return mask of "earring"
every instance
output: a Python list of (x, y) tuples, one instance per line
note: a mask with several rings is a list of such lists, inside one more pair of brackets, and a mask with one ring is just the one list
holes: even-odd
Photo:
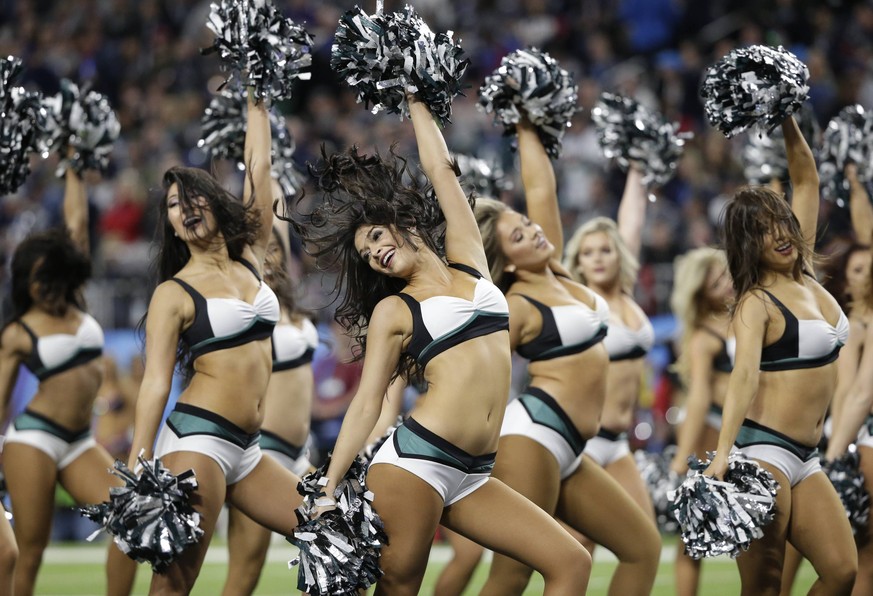
[(179, 236), (178, 232), (174, 231), (174, 235), (177, 239)]
[(514, 273), (516, 270), (516, 266), (514, 265), (507, 265), (504, 269), (505, 272), (508, 273)]

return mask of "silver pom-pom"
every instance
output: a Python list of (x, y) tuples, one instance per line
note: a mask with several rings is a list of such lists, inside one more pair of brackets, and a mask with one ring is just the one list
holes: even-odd
[(679, 159), (683, 153), (686, 140), (691, 137), (692, 133), (678, 133), (678, 123), (668, 122), (661, 114), (654, 112), (632, 99), (609, 93), (602, 93), (597, 105), (592, 109), (591, 116), (597, 127), (598, 137), (605, 156), (616, 160), (625, 172), (633, 163), (643, 171), (642, 183), (646, 186), (663, 185), (674, 176)]
[(650, 494), (656, 514), (656, 521), (661, 532), (669, 534), (676, 534), (679, 530), (679, 525), (672, 513), (670, 495), (680, 486), (682, 479), (676, 473), (670, 470), (670, 466), (676, 446), (669, 446), (660, 453), (654, 453), (643, 450), (637, 450), (634, 454), (637, 468)]
[(711, 125), (718, 129), (727, 137), (731, 137), (752, 126), (756, 126), (762, 132), (769, 133), (789, 116), (795, 113), (808, 97), (809, 89), (807, 82), (809, 74), (808, 68), (793, 54), (780, 46), (776, 48), (757, 45), (734, 50), (707, 70), (700, 91), (706, 115)]
[(578, 110), (578, 88), (572, 75), (561, 67), (550, 55), (535, 48), (516, 51), (505, 56), (496, 70), (486, 78), (479, 91), (478, 107), (482, 112), (494, 114), (494, 122), (504, 126), (504, 136), (514, 135), (516, 127), (522, 117), (526, 117), (537, 129), (540, 140), (550, 157), (557, 159), (562, 151), (562, 138), (574, 115)]
[(835, 460), (823, 462), (822, 467), (841, 499), (854, 534), (864, 531), (869, 524), (870, 504), (870, 496), (865, 486), (865, 478), (860, 467), (860, 456), (855, 445), (850, 445), (848, 452)]
[(358, 102), (371, 107), (374, 114), (382, 110), (408, 117), (409, 111), (406, 95), (412, 93), (428, 106), (433, 116), (443, 125), (451, 121), (452, 100), (462, 89), (460, 81), (469, 63), (464, 57), (462, 48), (452, 40), (452, 31), (434, 34), (411, 6), (406, 6), (403, 12), (368, 15), (359, 7), (342, 14), (332, 48), (331, 66), (337, 74), (356, 90)]
[[(94, 91), (80, 91), (77, 85), (66, 79), (62, 79), (60, 92), (54, 96), (45, 98), (43, 104), (47, 113), (46, 133), (41, 146), (44, 155), (54, 151), (58, 152), (61, 158), (55, 175), (62, 177), (69, 166), (79, 175), (90, 168), (105, 174), (109, 165), (109, 156), (120, 133), (120, 124), (106, 97)], [(73, 155), (68, 155), (71, 148)]]
[(845, 169), (848, 164), (855, 164), (859, 181), (867, 186), (873, 179), (873, 112), (868, 111), (859, 105), (844, 107), (838, 115), (829, 122), (823, 134), (819, 171), (823, 198), (833, 201), (842, 206), (848, 203), (850, 195), (850, 184), (845, 175)]
[(452, 157), (457, 165), (457, 169), (460, 173), (460, 181), (463, 187), (482, 196), (493, 198), (499, 197), (502, 192), (513, 188), (512, 180), (507, 177), (499, 164), (473, 156), (455, 153)]
[[(242, 93), (225, 90), (214, 96), (201, 119), (202, 136), (197, 145), (214, 158), (226, 159), (236, 162), (241, 171), (245, 169), (244, 151), (247, 111), (247, 103)], [(268, 112), (271, 129), (271, 150), (272, 174), (277, 180), (282, 188), (286, 199), (294, 196), (302, 189), (303, 183), (302, 175), (292, 159), (296, 146), (283, 117), (271, 108)]]
[[(781, 128), (777, 127), (768, 134), (760, 132), (750, 132), (742, 151), (742, 156), (745, 177), (750, 184), (761, 185), (767, 184), (772, 180), (788, 180), (788, 160), (785, 148), (784, 137)], [(820, 141), (821, 131), (811, 108), (806, 103), (795, 116), (802, 134), (815, 154)]]
[(671, 497), (673, 514), (679, 523), (687, 554), (696, 559), (727, 554), (734, 558), (749, 548), (751, 541), (763, 536), (763, 528), (774, 518), (775, 498), (779, 486), (772, 474), (757, 463), (743, 456), (741, 452), (735, 450), (729, 457), (728, 468), (723, 482), (702, 474), (711, 461), (690, 461), (690, 466), (696, 473), (690, 475)]
[(45, 120), (45, 112), (41, 106), (41, 96), (37, 93), (28, 92), (16, 85), (22, 71), (22, 63), (20, 59), (11, 56), (0, 60), (0, 164), (0, 194), (14, 193), (24, 182), (30, 173), (29, 161), (30, 153), (36, 149), (38, 139)]
[[(175, 476), (157, 459), (147, 461), (140, 456), (137, 461), (142, 468), (139, 473), (133, 472), (122, 462), (117, 459), (111, 472), (125, 481), (125, 486), (111, 488), (109, 501), (81, 508), (80, 513), (98, 524), (113, 537), (120, 550), (136, 561), (149, 563), (155, 572), (162, 573), (189, 546), (198, 542), (203, 535), (203, 530), (199, 527), (200, 515), (191, 504), (191, 496), (198, 486), (192, 469)], [(88, 539), (93, 540), (100, 530)]]
[(335, 490), (336, 509), (313, 518), (319, 497), (324, 498), (325, 474), (330, 462), (329, 458), (320, 469), (305, 476), (298, 485), (298, 492), (304, 496), (304, 503), (297, 510), (299, 525), (287, 540), (300, 549), (299, 556), (288, 563), (289, 567), (299, 564), (298, 589), (306, 593), (323, 595), (358, 594), (358, 589), (365, 589), (374, 584), (382, 575), (379, 565), (381, 546), (387, 542), (382, 522), (372, 507), (373, 494), (367, 490), (365, 483), (366, 465), (357, 457)]
[(256, 99), (286, 99), (290, 97), (295, 80), (308, 80), (312, 74), (301, 70), (311, 67), (310, 49), (314, 40), (304, 27), (283, 16), (280, 10), (269, 0), (222, 0), (212, 5), (206, 26), (216, 34), (213, 44), (202, 53), (218, 52), (223, 69), (230, 72), (225, 84), (237, 76), (243, 87), (251, 87)]

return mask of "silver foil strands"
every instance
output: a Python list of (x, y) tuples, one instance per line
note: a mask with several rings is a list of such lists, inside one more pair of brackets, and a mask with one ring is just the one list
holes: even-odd
[(485, 113), (493, 113), (494, 122), (504, 127), (504, 136), (514, 135), (516, 126), (522, 117), (526, 117), (536, 128), (540, 139), (550, 157), (557, 159), (561, 153), (563, 136), (573, 116), (578, 110), (578, 88), (572, 75), (561, 67), (549, 54), (535, 48), (523, 49), (504, 56), (499, 67), (486, 78), (479, 91), (478, 108)]
[(469, 63), (460, 46), (453, 41), (451, 31), (435, 34), (408, 4), (402, 12), (368, 15), (358, 7), (346, 12), (340, 19), (332, 49), (331, 66), (338, 75), (357, 91), (357, 100), (376, 113), (382, 110), (408, 117), (410, 113), (405, 94), (413, 93), (426, 104), (435, 118), (443, 125), (451, 121), (452, 100), (462, 89), (460, 81)]
[(782, 47), (775, 48), (759, 45), (734, 50), (707, 69), (699, 92), (704, 101), (704, 111), (711, 125), (719, 130), (727, 137), (731, 137), (752, 126), (756, 126), (761, 132), (769, 133), (787, 117), (795, 113), (808, 97), (809, 87), (807, 83), (809, 72), (806, 66), (793, 54)]
[(465, 189), (474, 192), (478, 195), (493, 198), (499, 197), (502, 192), (513, 188), (512, 180), (507, 178), (502, 168), (495, 162), (464, 154), (454, 153), (452, 156), (455, 161), (460, 172), (460, 182)]
[[(191, 496), (198, 486), (192, 469), (175, 476), (157, 459), (148, 461), (139, 456), (138, 462), (142, 469), (137, 473), (129, 469), (123, 462), (116, 460), (112, 473), (125, 481), (125, 486), (111, 488), (109, 501), (80, 508), (80, 513), (98, 524), (113, 537), (120, 550), (136, 561), (149, 563), (155, 572), (162, 573), (189, 546), (198, 542), (203, 535), (203, 530), (199, 527), (200, 515), (191, 504)], [(100, 530), (88, 538), (92, 541)]]
[[(202, 136), (197, 145), (214, 158), (227, 159), (236, 162), (240, 169), (245, 169), (244, 151), (247, 111), (247, 103), (242, 92), (225, 90), (214, 96), (201, 118)], [(272, 146), (271, 150), (272, 174), (281, 186), (286, 199), (294, 196), (303, 188), (303, 176), (293, 160), (296, 145), (283, 117), (271, 108), (268, 112), (270, 122)]]
[(225, 84), (237, 77), (243, 87), (251, 87), (257, 100), (291, 98), (294, 83), (297, 79), (304, 80), (311, 78), (311, 73), (302, 70), (311, 67), (310, 49), (314, 40), (304, 27), (283, 16), (280, 10), (269, 0), (221, 0), (210, 5), (211, 9), (206, 26), (216, 35), (212, 45), (202, 53), (218, 52), (224, 70), (230, 72)]
[(687, 554), (696, 559), (727, 554), (734, 558), (749, 547), (751, 541), (763, 536), (763, 527), (773, 520), (776, 494), (779, 486), (773, 475), (758, 464), (736, 451), (729, 456), (728, 468), (723, 482), (702, 474), (711, 461), (690, 462), (693, 471), (671, 497), (673, 514), (679, 523)]
[(330, 462), (329, 458), (321, 468), (305, 476), (298, 485), (298, 490), (304, 497), (304, 503), (297, 510), (299, 525), (287, 540), (300, 549), (299, 556), (289, 562), (289, 566), (299, 565), (297, 589), (310, 594), (329, 595), (357, 595), (359, 589), (365, 589), (375, 583), (382, 575), (379, 565), (380, 548), (387, 540), (381, 520), (372, 507), (373, 494), (367, 490), (365, 483), (366, 466), (359, 456), (352, 464), (335, 491), (336, 509), (314, 518), (317, 497), (324, 497), (325, 474)]
[[(788, 160), (784, 143), (784, 138), (781, 128), (777, 127), (768, 134), (764, 134), (760, 132), (750, 132), (742, 149), (742, 158), (745, 177), (750, 184), (763, 185), (775, 179), (780, 180), (788, 180)], [(821, 138), (821, 130), (809, 105), (805, 104), (795, 115), (801, 132), (815, 154)]]
[(648, 187), (662, 185), (669, 181), (674, 175), (686, 141), (692, 134), (678, 132), (678, 124), (669, 122), (660, 114), (649, 109), (632, 99), (609, 93), (602, 93), (596, 106), (592, 109), (591, 116), (597, 128), (598, 137), (605, 156), (616, 160), (625, 172), (633, 163), (643, 171), (643, 184)]
[(669, 469), (675, 450), (675, 446), (669, 446), (659, 453), (654, 453), (643, 450), (635, 451), (634, 456), (637, 468), (648, 490), (654, 506), (657, 524), (662, 533), (677, 534), (679, 530), (679, 525), (671, 510), (670, 494), (680, 486), (683, 479)]
[(866, 110), (860, 104), (843, 108), (838, 115), (830, 121), (824, 131), (821, 150), (819, 154), (820, 160), (819, 169), (822, 197), (834, 201), (842, 206), (848, 203), (850, 192), (850, 184), (845, 175), (845, 167), (851, 163), (856, 165), (858, 178), (861, 183), (867, 185), (873, 180), (873, 112)]
[(864, 531), (868, 525), (870, 512), (870, 496), (865, 486), (865, 478), (860, 467), (860, 456), (855, 445), (850, 445), (848, 452), (835, 460), (822, 462), (823, 470), (833, 485), (842, 502), (854, 534)]
[[(80, 91), (77, 85), (66, 79), (61, 79), (61, 91), (54, 96), (45, 98), (43, 104), (47, 113), (46, 130), (41, 147), (44, 156), (51, 152), (58, 152), (60, 160), (56, 173), (57, 177), (62, 177), (68, 167), (72, 167), (75, 172), (80, 175), (86, 170), (93, 169), (105, 174), (109, 165), (109, 156), (120, 133), (120, 124), (106, 97), (94, 91)], [(68, 154), (69, 148), (73, 151), (72, 155)]]
[(21, 87), (16, 86), (22, 70), (22, 61), (16, 57), (11, 56), (0, 60), (0, 165), (0, 195), (13, 193), (23, 184), (30, 172), (29, 161), (30, 153), (37, 149), (39, 138), (45, 125), (45, 111), (41, 108), (41, 94), (26, 91)]

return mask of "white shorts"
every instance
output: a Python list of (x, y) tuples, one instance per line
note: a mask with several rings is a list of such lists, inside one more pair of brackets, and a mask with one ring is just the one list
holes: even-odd
[(584, 453), (599, 465), (605, 467), (627, 456), (631, 453), (626, 433), (614, 433), (605, 429), (601, 429), (595, 437), (589, 439), (585, 447)]
[(296, 447), (276, 434), (262, 429), (259, 442), (262, 453), (271, 457), (277, 461), (285, 468), (300, 477), (309, 472), (312, 467), (309, 457), (310, 451), (310, 443), (309, 439), (302, 447)]
[(384, 443), (375, 454), (369, 466), (390, 464), (408, 471), (431, 485), (443, 500), (444, 506), (448, 506), (467, 496), (485, 484), (490, 477), (494, 465), (495, 453), (473, 456), (460, 449), (423, 427), (412, 418), (408, 418)]
[(746, 419), (739, 430), (734, 446), (747, 457), (765, 462), (777, 468), (788, 478), (792, 488), (813, 474), (821, 471), (818, 447), (808, 447), (779, 432), (753, 421)]
[(22, 414), (16, 417), (8, 427), (5, 442), (26, 444), (47, 454), (55, 463), (58, 470), (62, 470), (88, 450), (97, 445), (89, 427), (76, 433), (70, 431), (58, 425), (42, 415), (26, 409)]
[(537, 387), (529, 387), (516, 399), (507, 406), (500, 434), (501, 437), (515, 435), (525, 436), (541, 444), (556, 458), (562, 480), (568, 477), (577, 470), (582, 460), (582, 453), (586, 446), (586, 441), (579, 433), (572, 421), (549, 394)]
[(180, 452), (193, 452), (205, 455), (216, 461), (224, 474), (228, 485), (234, 484), (245, 478), (258, 464), (262, 456), (259, 444), (259, 432), (249, 434), (224, 418), (212, 412), (189, 404), (177, 403), (174, 409), (164, 423), (155, 446), (155, 457), (159, 458), (171, 453)]

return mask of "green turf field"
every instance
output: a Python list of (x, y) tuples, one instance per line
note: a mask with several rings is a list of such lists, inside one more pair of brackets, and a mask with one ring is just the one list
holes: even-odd
[[(105, 582), (102, 561), (105, 551), (100, 545), (53, 545), (47, 553), (36, 590), (37, 595), (103, 595)], [(294, 548), (277, 542), (272, 548), (256, 594), (265, 596), (270, 595), (296, 594), (296, 573), (287, 569), (287, 560), (293, 556)], [(703, 570), (703, 585), (700, 593), (705, 596), (733, 596), (739, 594), (739, 580), (735, 564), (731, 559), (706, 560)], [(207, 556), (207, 560), (192, 594), (199, 596), (213, 596), (221, 593), (225, 572), (226, 550), (221, 542), (216, 541)], [(592, 595), (605, 595), (615, 563), (614, 557), (601, 549), (595, 556), (595, 562), (588, 593)], [(668, 538), (655, 586), (652, 595), (665, 596), (674, 594), (672, 560), (676, 539)], [(437, 544), (432, 553), (432, 562), (428, 569), (421, 592), (427, 595), (433, 594), (433, 585), (450, 551), (445, 547)], [(804, 563), (799, 573), (793, 594), (806, 594), (814, 578), (814, 572), (808, 563)], [(479, 568), (466, 594), (471, 595), (477, 594), (487, 575), (487, 564), (483, 563)], [(146, 594), (150, 577), (149, 568), (140, 566), (134, 594)], [(535, 575), (525, 595), (536, 595), (542, 592), (542, 580)]]

